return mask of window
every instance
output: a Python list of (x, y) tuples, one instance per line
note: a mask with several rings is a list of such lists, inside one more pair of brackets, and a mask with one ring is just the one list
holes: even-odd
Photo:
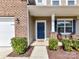
[(38, 3), (42, 3), (42, 0), (38, 0)]
[(69, 34), (73, 32), (73, 21), (71, 20), (57, 20), (57, 32), (63, 34)]
[(46, 5), (46, 0), (35, 0), (37, 6), (38, 5), (39, 6)]
[(61, 4), (61, 0), (51, 0), (51, 4), (54, 6), (59, 6)]
[(76, 0), (67, 0), (67, 4), (68, 6), (72, 6), (76, 5)]

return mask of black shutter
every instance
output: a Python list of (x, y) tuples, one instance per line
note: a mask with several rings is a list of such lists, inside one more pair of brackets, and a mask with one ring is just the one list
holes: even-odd
[(76, 20), (74, 18), (73, 23), (73, 34), (75, 34), (76, 30)]
[(55, 28), (55, 32), (57, 32), (57, 18), (55, 18), (55, 26), (54, 24)]

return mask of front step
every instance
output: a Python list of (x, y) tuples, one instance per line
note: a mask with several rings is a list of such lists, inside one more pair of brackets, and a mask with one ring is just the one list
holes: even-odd
[(30, 45), (33, 46), (48, 46), (48, 41), (44, 41), (43, 39), (43, 41), (41, 40), (39, 41), (35, 41)]

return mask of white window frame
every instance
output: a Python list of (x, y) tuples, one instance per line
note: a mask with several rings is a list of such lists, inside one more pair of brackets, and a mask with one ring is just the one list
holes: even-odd
[[(67, 33), (65, 30), (67, 29), (64, 29), (64, 31), (65, 32), (60, 34), (67, 35), (71, 33)], [(65, 21), (69, 19), (58, 19), (59, 20), (63, 20), (65, 25), (66, 22)], [(70, 19), (72, 22), (72, 32), (73, 30), (73, 19)], [(58, 24), (57, 26), (57, 33), (58, 31)], [(64, 24), (64, 28), (66, 27)]]
[(39, 6), (43, 6), (47, 5), (47, 0), (42, 0), (42, 3), (39, 3), (38, 0), (35, 0), (36, 5)]
[(53, 0), (51, 0), (51, 6), (61, 6), (61, 0), (59, 0), (59, 5), (53, 5), (53, 1), (52, 3)]
[(68, 5), (68, 0), (66, 0), (66, 6), (76, 6), (77, 4), (77, 0), (73, 0), (76, 1), (74, 3), (76, 4), (72, 5)]

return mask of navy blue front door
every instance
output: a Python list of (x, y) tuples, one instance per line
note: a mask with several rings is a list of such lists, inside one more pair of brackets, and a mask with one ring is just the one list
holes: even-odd
[(45, 32), (44, 34), (45, 30), (45, 26), (44, 22), (38, 22), (37, 25), (37, 39), (44, 39), (45, 37)]

